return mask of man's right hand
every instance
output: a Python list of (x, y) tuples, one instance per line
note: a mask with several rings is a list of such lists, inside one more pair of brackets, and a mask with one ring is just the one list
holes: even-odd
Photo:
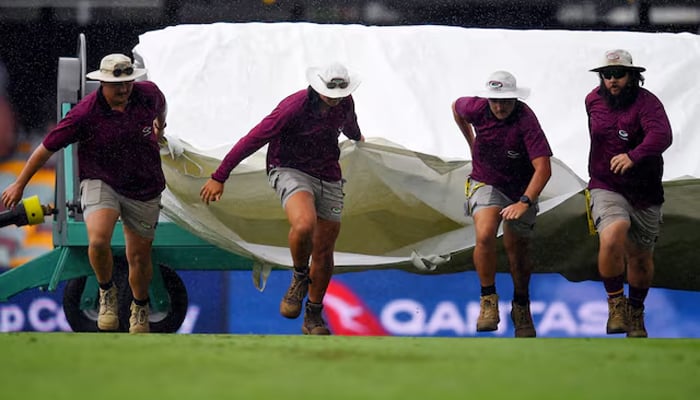
[(203, 202), (208, 205), (211, 202), (219, 201), (223, 193), (224, 184), (210, 178), (200, 190), (200, 197)]
[(23, 195), (24, 186), (16, 182), (13, 182), (3, 191), (2, 196), (2, 201), (4, 205), (7, 209), (11, 209), (15, 207), (21, 200)]

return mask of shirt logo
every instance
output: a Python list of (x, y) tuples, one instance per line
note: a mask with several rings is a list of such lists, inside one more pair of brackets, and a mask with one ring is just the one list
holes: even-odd
[(618, 136), (621, 140), (628, 141), (629, 139), (629, 135), (626, 131), (622, 130), (619, 130), (618, 132)]
[(517, 159), (521, 157), (520, 153), (512, 150), (508, 150), (506, 154), (508, 158), (515, 159)]
[(152, 134), (152, 127), (148, 126), (146, 127), (144, 127), (142, 131), (144, 137), (149, 135)]

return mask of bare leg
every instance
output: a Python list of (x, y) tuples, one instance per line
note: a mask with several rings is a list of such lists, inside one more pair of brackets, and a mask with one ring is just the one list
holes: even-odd
[(599, 241), (600, 245), (598, 257), (598, 264), (599, 272), (602, 278), (606, 278), (618, 276), (624, 273), (625, 267), (625, 254), (627, 237), (627, 233), (630, 225), (628, 221), (624, 220), (619, 220), (610, 224), (606, 228), (599, 232)]
[(652, 282), (654, 273), (653, 252), (653, 248), (642, 248), (628, 241), (627, 247), (628, 267), (627, 274), (629, 285), (629, 298), (627, 312), (627, 337), (647, 337), (648, 334), (645, 327), (644, 318), (644, 302)]
[(88, 257), (97, 279), (98, 283), (107, 283), (112, 279), (113, 259), (111, 245), (111, 241), (114, 229), (119, 216), (118, 210), (104, 208), (91, 212), (87, 217), (85, 221), (89, 241), (88, 250)]
[(303, 301), (309, 290), (309, 281), (313, 278), (309, 271), (309, 263), (312, 251), (314, 233), (317, 229), (317, 220), (313, 194), (305, 191), (300, 191), (289, 197), (285, 205), (285, 210), (291, 227), (288, 236), (290, 252), (293, 260), (294, 268), (290, 285), (280, 304), (280, 314), (287, 318), (297, 318), (301, 313)]
[(288, 236), (288, 241), (293, 262), (296, 267), (308, 266), (312, 251), (314, 231), (316, 227), (316, 214), (313, 195), (305, 191), (299, 191), (290, 197), (285, 204), (285, 210), (289, 222), (291, 226)]
[(606, 333), (612, 334), (627, 332), (627, 300), (624, 294), (624, 284), (623, 275), (625, 270), (627, 233), (630, 226), (629, 222), (625, 220), (616, 220), (599, 232), (599, 241), (598, 268), (608, 296), (608, 320), (606, 326)]
[(311, 282), (309, 289), (309, 301), (316, 303), (321, 303), (326, 292), (329, 283), (333, 273), (334, 265), (334, 250), (336, 241), (340, 231), (340, 222), (330, 221), (318, 218), (316, 228), (313, 239), (313, 251), (311, 259), (311, 268), (310, 272)]
[(134, 298), (138, 300), (144, 300), (148, 298), (148, 290), (153, 275), (152, 256), (151, 252), (153, 240), (140, 236), (126, 226), (124, 226), (124, 234), (126, 245), (126, 254), (129, 267), (129, 282), (132, 292)]
[(119, 328), (118, 311), (118, 302), (117, 298), (118, 290), (117, 285), (110, 285), (107, 289), (106, 284), (112, 281), (113, 273), (113, 259), (111, 245), (111, 240), (114, 228), (119, 215), (118, 211), (111, 209), (99, 209), (88, 214), (85, 220), (89, 243), (88, 248), (88, 257), (100, 287), (99, 292), (99, 306), (97, 326), (100, 330), (109, 331), (115, 331)]
[(474, 264), (480, 280), (481, 289), (480, 298), (480, 313), (477, 320), (476, 329), (480, 332), (497, 330), (500, 319), (498, 307), (498, 296), (495, 292), (495, 278), (498, 260), (496, 246), (497, 242), (496, 235), (498, 227), (501, 221), (500, 211), (500, 207), (487, 207), (474, 214), (474, 221), (476, 237), (476, 243), (473, 255)]
[(530, 240), (526, 237), (519, 236), (510, 230), (507, 224), (504, 228), (504, 243), (509, 262), (511, 275), (513, 282), (515, 295), (529, 295), (529, 285), (533, 267), (529, 255), (529, 248)]
[(533, 267), (529, 255), (529, 250), (530, 238), (520, 236), (510, 229), (508, 223), (504, 227), (504, 243), (509, 263), (511, 275), (514, 287), (514, 296), (511, 305), (511, 320), (513, 321), (515, 332), (515, 337), (536, 337), (536, 333), (530, 309), (529, 294), (529, 285)]
[(498, 227), (501, 221), (501, 216), (499, 215), (500, 207), (488, 207), (480, 210), (473, 216), (476, 236), (476, 243), (473, 254), (473, 261), (482, 287), (494, 285), (497, 266), (497, 258), (496, 246), (497, 240), (496, 235)]
[(650, 288), (653, 280), (654, 271), (653, 250), (648, 248), (642, 248), (632, 243), (628, 243), (626, 246), (626, 253), (628, 257), (628, 267), (627, 276), (630, 286), (634, 286), (640, 288)]

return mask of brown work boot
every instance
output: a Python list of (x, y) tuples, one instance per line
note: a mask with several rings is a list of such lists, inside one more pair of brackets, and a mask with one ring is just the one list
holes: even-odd
[(293, 277), (289, 287), (280, 304), (280, 314), (287, 318), (293, 319), (298, 317), (301, 313), (302, 303), (308, 292), (308, 287), (310, 283), (309, 272), (309, 267), (307, 267), (301, 271), (294, 269), (293, 273)]
[(323, 305), (312, 303), (307, 301), (305, 309), (304, 321), (302, 327), (302, 332), (307, 335), (330, 335), (331, 333), (326, 324), (322, 316)]
[(514, 325), (515, 333), (515, 337), (536, 337), (536, 332), (532, 318), (529, 301), (525, 307), (514, 302), (512, 302), (511, 314), (511, 318)]
[(115, 331), (119, 329), (118, 308), (118, 288), (113, 284), (112, 287), (107, 290), (99, 289), (99, 309), (97, 321), (98, 329), (104, 331)]
[(606, 329), (607, 334), (612, 334), (625, 333), (627, 330), (626, 318), (627, 310), (627, 300), (624, 295), (612, 298), (608, 298), (608, 306), (609, 314)]
[(149, 314), (150, 314), (148, 305), (142, 306), (137, 305), (133, 300), (130, 307), (131, 313), (129, 321), (130, 323), (129, 333), (133, 334), (138, 333), (147, 333), (150, 331), (149, 320)]
[(648, 337), (644, 322), (644, 308), (643, 306), (639, 308), (631, 306), (628, 306), (627, 311), (627, 337), (631, 337), (644, 338)]
[(493, 331), (497, 330), (500, 319), (498, 305), (498, 294), (493, 294), (480, 297), (480, 313), (477, 322), (477, 332)]

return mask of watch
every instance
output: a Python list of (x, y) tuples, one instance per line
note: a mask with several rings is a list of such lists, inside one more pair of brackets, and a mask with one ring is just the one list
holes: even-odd
[(519, 199), (519, 201), (528, 205), (528, 207), (530, 207), (532, 206), (532, 202), (530, 198), (528, 196), (524, 195), (522, 195)]

